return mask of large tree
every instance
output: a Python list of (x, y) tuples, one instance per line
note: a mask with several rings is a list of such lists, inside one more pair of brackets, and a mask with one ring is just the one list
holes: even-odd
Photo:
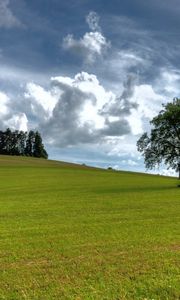
[(157, 116), (152, 119), (151, 123), (153, 127), (149, 135), (146, 131), (137, 142), (137, 146), (138, 150), (143, 154), (146, 168), (149, 169), (153, 169), (156, 165), (160, 165), (162, 163), (166, 164), (168, 168), (172, 168), (179, 173), (179, 180), (180, 178), (180, 99), (176, 98), (173, 100), (174, 101), (163, 106), (163, 110), (161, 110)]

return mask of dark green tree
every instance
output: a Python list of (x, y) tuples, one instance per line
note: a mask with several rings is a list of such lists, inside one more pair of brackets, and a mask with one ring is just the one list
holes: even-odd
[(19, 131), (17, 130), (13, 131), (15, 132), (11, 132), (11, 145), (9, 153), (11, 155), (21, 155), (20, 152), (19, 146), (20, 142), (20, 140)]
[(12, 149), (13, 139), (13, 135), (12, 131), (8, 128), (4, 133), (4, 138), (5, 136), (4, 141), (5, 145), (4, 150), (4, 154), (12, 154)]
[(25, 155), (26, 142), (27, 136), (27, 132), (21, 131), (19, 131), (18, 134), (18, 147), (19, 155)]
[(25, 155), (28, 156), (34, 156), (33, 152), (34, 152), (35, 135), (34, 131), (30, 130), (27, 137), (25, 151)]
[(48, 157), (48, 155), (46, 151), (42, 142), (42, 139), (40, 134), (37, 130), (35, 133), (34, 147), (33, 150), (33, 156), (41, 158), (40, 157), (47, 159)]
[(41, 136), (39, 132), (35, 132), (31, 130), (29, 133), (21, 131), (16, 130), (12, 132), (9, 128), (5, 131), (0, 131), (0, 154), (9, 155), (21, 155), (37, 157), (48, 158), (48, 155), (43, 145)]
[(157, 116), (152, 119), (151, 123), (153, 126), (149, 136), (147, 132), (143, 134), (137, 142), (137, 149), (143, 154), (146, 168), (149, 169), (153, 169), (156, 165), (160, 165), (162, 163), (166, 164), (168, 168), (174, 169), (179, 175), (180, 180), (180, 99), (176, 98), (170, 103), (163, 105), (163, 110), (161, 110)]
[(0, 154), (6, 154), (6, 142), (5, 139), (6, 141), (5, 132), (1, 131), (0, 131)]

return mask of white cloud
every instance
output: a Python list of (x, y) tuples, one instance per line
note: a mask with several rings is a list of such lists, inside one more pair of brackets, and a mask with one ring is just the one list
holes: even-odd
[(127, 69), (131, 67), (140, 66), (145, 66), (147, 63), (147, 61), (141, 57), (136, 53), (131, 50), (120, 50), (119, 52), (118, 50), (114, 58), (113, 56), (112, 63), (117, 66), (117, 62), (119, 66), (124, 69)]
[(166, 99), (166, 97), (161, 95), (161, 94), (156, 93), (151, 85), (145, 85), (136, 85), (134, 88), (134, 92), (130, 100), (131, 104), (133, 100), (133, 102), (136, 103), (137, 107), (136, 109), (131, 109), (131, 114), (129, 114), (126, 118), (131, 126), (132, 132), (134, 135), (138, 135), (143, 133), (147, 128), (148, 127), (149, 129), (149, 121), (158, 114), (162, 107), (162, 103), (164, 103)]
[(1, 128), (5, 128), (4, 129), (9, 127), (13, 129), (24, 130), (22, 131), (27, 131), (27, 126), (28, 122), (27, 118), (25, 114), (21, 112), (18, 113), (14, 111), (12, 114), (11, 107), (11, 100), (5, 93), (1, 92), (0, 93), (0, 124)]
[(155, 92), (152, 86), (147, 84), (143, 84), (135, 87), (134, 98), (135, 101), (138, 105), (138, 111), (140, 115), (151, 120), (160, 110), (162, 108), (162, 104), (165, 100), (165, 96), (160, 95)]
[(39, 85), (32, 83), (28, 83), (26, 87), (25, 98), (28, 99), (34, 99), (36, 103), (37, 103), (42, 106), (42, 107), (46, 112), (48, 117), (50, 117), (52, 114), (53, 110), (56, 105), (58, 101), (58, 99), (53, 95), (49, 92), (47, 91)]
[(9, 6), (10, 5), (10, 1), (8, 0), (1, 0), (0, 3), (0, 27), (9, 28), (22, 26), (21, 22), (18, 19), (13, 13), (11, 10)]
[(58, 102), (53, 111), (53, 114), (48, 123), (42, 125), (46, 132), (51, 138), (54, 137), (54, 142), (60, 145), (69, 145), (83, 143), (91, 143), (97, 141), (98, 138), (101, 138), (100, 131), (104, 126), (104, 118), (98, 114), (98, 109), (111, 97), (111, 93), (105, 90), (99, 83), (95, 75), (93, 75), (83, 72), (78, 74), (73, 78), (62, 77), (62, 76), (52, 78), (52, 87), (59, 96)]
[[(121, 137), (131, 132), (130, 124), (125, 117), (131, 113), (128, 102), (123, 102), (122, 113), (119, 108), (119, 115), (114, 116), (110, 114), (103, 115), (101, 111), (104, 106), (117, 98), (114, 93), (105, 89), (99, 82), (96, 76), (82, 71), (73, 78), (60, 76), (51, 78), (51, 85), (48, 90), (39, 85), (31, 82), (26, 85), (26, 89), (23, 98), (19, 97), (18, 101), (14, 102), (10, 99), (7, 107), (10, 115), (4, 124), (9, 123), (14, 128), (26, 123), (23, 127), (34, 128), (39, 128), (48, 142), (60, 146), (65, 146), (81, 144), (101, 143), (106, 144), (110, 138)], [(19, 121), (19, 113), (24, 115), (28, 120), (23, 119), (25, 123)], [(124, 87), (123, 97), (127, 97), (128, 93), (128, 85)], [(12, 118), (13, 114), (17, 118)], [(133, 105), (131, 107), (137, 107)]]
[(123, 86), (123, 90), (121, 95), (117, 97), (111, 97), (109, 102), (105, 104), (100, 112), (103, 115), (112, 116), (110, 117), (128, 116), (131, 112), (132, 109), (136, 109), (137, 107), (137, 105), (133, 100), (134, 91), (136, 82), (136, 78), (133, 76), (128, 76), (128, 77), (124, 83)]
[(126, 118), (129, 123), (131, 127), (132, 134), (135, 135), (142, 134), (143, 132), (143, 127), (142, 116), (143, 115), (139, 114), (139, 111), (134, 109), (130, 112), (132, 113), (128, 116)]
[(0, 116), (5, 115), (8, 113), (8, 104), (9, 98), (5, 93), (1, 92), (0, 93)]
[[(163, 97), (156, 93), (151, 85), (138, 85), (135, 77), (129, 76), (124, 85), (121, 95), (119, 96), (108, 90), (100, 83), (95, 75), (82, 72), (77, 74), (74, 78), (61, 76), (52, 77), (50, 88), (45, 88), (30, 81), (26, 86), (23, 97), (19, 97), (15, 102), (8, 98), (7, 95), (1, 93), (1, 98), (2, 110), (5, 114), (4, 124), (10, 124), (11, 127), (37, 128), (41, 131), (48, 142), (62, 147), (71, 145), (96, 143), (99, 144), (108, 145), (109, 152), (120, 153), (126, 151), (130, 152), (135, 151), (137, 137), (133, 138), (134, 135), (141, 134), (144, 130), (144, 120), (150, 120), (159, 110), (163, 101)], [(12, 119), (12, 115), (17, 116)], [(129, 138), (124, 139), (125, 135)], [(121, 148), (118, 144), (123, 145)]]
[(28, 129), (28, 121), (26, 115), (24, 113), (21, 113), (17, 114), (13, 116), (4, 122), (4, 126), (7, 127), (9, 127), (14, 130), (18, 130), (27, 131)]
[(170, 100), (173, 98), (178, 96), (180, 92), (180, 72), (179, 70), (171, 69), (167, 69), (163, 68), (160, 73), (161, 74), (159, 78), (156, 79), (156, 85), (161, 93), (166, 93)]
[[(78, 73), (74, 78), (64, 77), (60, 76), (52, 78), (52, 85), (59, 88), (61, 92), (59, 94), (61, 100), (62, 93), (66, 93), (66, 89), (70, 88), (74, 90), (74, 93), (78, 92), (78, 91), (84, 95), (84, 98), (81, 104), (81, 108), (78, 113), (79, 123), (82, 124), (87, 122), (93, 124), (96, 129), (104, 127), (104, 118), (99, 115), (98, 111), (105, 103), (109, 101), (110, 98), (116, 96), (112, 92), (106, 91), (104, 87), (100, 84), (96, 76), (92, 74), (89, 74), (85, 72)], [(72, 102), (72, 111), (76, 104)]]
[[(136, 151), (136, 145), (137, 135), (141, 134), (149, 128), (149, 121), (158, 113), (161, 108), (161, 104), (165, 101), (165, 97), (155, 91), (153, 86), (146, 84), (138, 84), (135, 76), (129, 76), (125, 82), (120, 96), (107, 89), (100, 83), (95, 75), (82, 72), (77, 74), (74, 78), (61, 76), (51, 78), (51, 84), (50, 88), (46, 89), (40, 85), (30, 82), (26, 85), (26, 89), (23, 96), (13, 101), (4, 94), (0, 93), (1, 111), (5, 111), (6, 123), (4, 119), (4, 124), (8, 125), (8, 119), (11, 126), (20, 126), (17, 119), (12, 119), (12, 115), (18, 116), (19, 113), (24, 114), (28, 120), (23, 128), (39, 128), (50, 143), (55, 144), (61, 147), (71, 145), (80, 144), (103, 143), (103, 145), (107, 144), (109, 153), (113, 153), (117, 155), (124, 152), (129, 153)], [(125, 134), (127, 138), (124, 140)]]
[(91, 64), (94, 63), (97, 58), (102, 56), (111, 45), (109, 41), (107, 41), (106, 37), (102, 34), (101, 29), (99, 25), (99, 18), (98, 14), (92, 11), (86, 16), (86, 22), (87, 22), (89, 26), (91, 31), (90, 32), (86, 32), (80, 39), (74, 38), (73, 34), (68, 34), (63, 40), (63, 47), (65, 50), (69, 50), (73, 52), (75, 54), (81, 56), (85, 63)]
[(177, 177), (178, 175), (178, 173), (174, 170), (170, 168), (169, 169), (165, 168), (165, 165), (164, 165), (157, 167), (151, 170), (147, 170), (145, 171), (149, 174), (157, 174), (163, 176)]
[(35, 72), (28, 70), (25, 68), (20, 68), (16, 66), (4, 64), (2, 62), (0, 65), (0, 80), (1, 82), (12, 83), (18, 86), (26, 85), (27, 82), (33, 81), (44, 84), (49, 80), (50, 74), (46, 73), (39, 72)]
[(88, 23), (89, 27), (92, 31), (101, 31), (101, 29), (99, 25), (99, 21), (100, 17), (99, 16), (96, 12), (92, 11), (86, 16), (86, 22)]
[[(109, 157), (114, 156), (119, 157), (121, 158), (128, 155), (129, 157), (138, 159), (139, 155), (139, 154), (137, 151), (136, 143), (137, 141), (137, 137), (131, 134), (121, 137), (108, 138), (107, 142), (106, 151)], [(133, 153), (133, 157), (132, 155)]]
[(126, 159), (128, 160), (122, 160), (122, 164), (130, 166), (136, 166), (139, 164), (137, 162), (131, 159)]
[(176, 174), (175, 170), (169, 169), (163, 169), (161, 170), (160, 170), (159, 174), (165, 176), (177, 177), (177, 172)]
[(102, 34), (102, 33), (95, 31), (97, 32), (89, 32), (85, 33), (83, 37), (79, 39), (75, 39), (73, 35), (71, 34), (67, 35), (64, 39), (63, 41), (63, 45), (64, 49), (69, 50), (73, 52), (78, 55), (81, 55), (84, 59), (86, 63), (90, 63), (90, 64), (94, 62), (98, 56), (101, 56), (110, 46), (110, 44)]

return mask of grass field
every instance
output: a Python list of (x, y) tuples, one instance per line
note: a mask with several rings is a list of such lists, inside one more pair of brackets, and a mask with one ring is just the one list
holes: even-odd
[(178, 181), (172, 178), (134, 173), (109, 171), (38, 159), (23, 158), (0, 156), (0, 299), (41, 299), (94, 300), (92, 299), (107, 300), (160, 299), (165, 300), (180, 299), (180, 190), (177, 186)]

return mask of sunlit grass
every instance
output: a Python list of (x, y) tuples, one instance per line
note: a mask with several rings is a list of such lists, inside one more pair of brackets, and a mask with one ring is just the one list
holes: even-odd
[(79, 299), (121, 300), (145, 299), (166, 300), (179, 299), (180, 293), (180, 277), (179, 273), (180, 249), (180, 211), (179, 207), (180, 199), (180, 190), (177, 186), (177, 180), (173, 178), (102, 170), (38, 159), (0, 156), (0, 299)]

